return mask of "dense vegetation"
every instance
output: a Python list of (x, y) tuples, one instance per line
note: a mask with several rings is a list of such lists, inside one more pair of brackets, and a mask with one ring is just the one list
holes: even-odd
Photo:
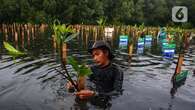
[[(54, 20), (54, 19), (58, 19), (64, 23), (77, 24), (97, 24), (97, 20), (101, 17), (106, 19), (106, 24), (112, 24), (117, 25), (126, 24), (131, 25), (144, 23), (145, 25), (156, 26), (167, 26), (165, 25), (173, 26), (178, 25), (182, 26), (186, 28), (191, 28), (195, 26), (195, 0), (0, 0), (0, 23), (12, 23), (14, 22), (25, 23), (29, 22), (34, 23), (48, 23)], [(188, 22), (182, 24), (178, 23), (178, 24), (172, 22), (171, 17), (171, 11), (173, 6), (178, 5), (186, 6), (188, 9)]]

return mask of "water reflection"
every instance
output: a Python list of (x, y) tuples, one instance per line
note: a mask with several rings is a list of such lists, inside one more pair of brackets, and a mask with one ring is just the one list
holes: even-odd
[[(173, 62), (169, 63), (162, 59), (161, 51), (158, 46), (152, 46), (151, 50), (147, 50), (140, 56), (136, 54), (132, 54), (132, 59), (130, 64), (127, 52), (120, 52), (116, 50), (118, 49), (114, 47), (116, 59), (113, 61), (125, 71), (124, 89), (125, 88), (123, 95), (116, 98), (104, 97), (95, 97), (89, 100), (80, 100), (66, 90), (64, 86), (66, 83), (66, 79), (56, 72), (55, 68), (60, 68), (60, 59), (57, 52), (53, 51), (52, 42), (50, 38), (46, 35), (42, 36), (36, 35), (40, 37), (35, 39), (28, 46), (25, 42), (23, 48), (21, 48), (21, 43), (18, 42), (19, 49), (26, 49), (30, 52), (30, 56), (26, 57), (17, 58), (14, 64), (12, 57), (8, 56), (2, 46), (1, 42), (0, 46), (0, 108), (3, 110), (5, 109), (16, 110), (37, 109), (58, 110), (70, 109), (75, 110), (81, 109), (85, 110), (102, 109), (114, 109), (121, 110), (119, 109), (129, 110), (130, 108), (133, 110), (144, 110), (149, 108), (152, 110), (157, 109), (163, 110), (168, 108), (170, 110), (193, 110), (195, 101), (193, 98), (195, 95), (193, 91), (195, 91), (194, 80), (195, 73), (189, 75), (189, 77), (185, 82), (178, 84), (170, 84), (170, 79), (175, 68), (177, 58), (177, 54), (173, 59)], [(68, 54), (74, 56), (87, 63), (92, 63), (92, 59), (84, 47), (77, 39), (68, 45), (69, 50)], [(194, 69), (194, 61), (195, 53), (192, 46), (190, 52), (185, 56), (183, 68), (187, 69)], [(170, 93), (174, 98), (170, 100)], [(176, 93), (179, 94), (177, 97)]]
[[(170, 98), (171, 102), (169, 104), (168, 110), (173, 110), (174, 104), (175, 99), (174, 101), (175, 97), (175, 96), (179, 88), (183, 86), (184, 85), (185, 85), (186, 78), (178, 82), (174, 81), (172, 81), (172, 88), (170, 90), (171, 100)], [(174, 76), (173, 75), (173, 77), (174, 77)]]
[(186, 78), (178, 82), (173, 81), (172, 83), (172, 87), (170, 91), (170, 93), (172, 97), (173, 98), (174, 98), (176, 93), (178, 89), (179, 88), (185, 84)]

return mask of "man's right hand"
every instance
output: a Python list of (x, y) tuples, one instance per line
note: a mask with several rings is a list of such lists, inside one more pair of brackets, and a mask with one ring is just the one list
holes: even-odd
[(87, 99), (95, 95), (95, 92), (90, 90), (84, 89), (86, 90), (82, 90), (80, 91), (75, 93), (75, 95), (79, 97), (81, 99)]

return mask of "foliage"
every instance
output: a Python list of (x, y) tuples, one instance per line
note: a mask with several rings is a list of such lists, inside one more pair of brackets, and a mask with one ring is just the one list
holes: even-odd
[(106, 20), (106, 18), (104, 17), (100, 17), (97, 21), (98, 25), (101, 26), (105, 26)]
[[(195, 1), (193, 0), (135, 0), (1, 0), (0, 9), (0, 23), (24, 22), (41, 23), (45, 23), (48, 19), (52, 18), (57, 19), (64, 23), (77, 24), (96, 24), (97, 22), (96, 20), (102, 16), (108, 19), (105, 21), (109, 24), (118, 24), (122, 25), (127, 24), (131, 24), (131, 25), (144, 23), (147, 27), (148, 25), (157, 26), (163, 26), (168, 25), (177, 26), (181, 26), (185, 28), (193, 28), (195, 25)], [(171, 18), (172, 14), (171, 13), (173, 6), (185, 6), (191, 11), (188, 11), (188, 18), (189, 18), (187, 23), (174, 23)]]
[(145, 27), (144, 23), (140, 24), (142, 25), (139, 25), (138, 29), (141, 31), (143, 31)]
[(72, 65), (72, 66), (76, 72), (77, 72), (78, 76), (87, 76), (91, 74), (92, 73), (90, 68), (83, 64), (79, 64), (74, 58), (70, 56), (70, 57), (67, 58), (68, 64)]
[(79, 34), (74, 32), (74, 31), (69, 25), (61, 24), (60, 23), (58, 20), (55, 20), (53, 26), (52, 26), (55, 36), (55, 37), (57, 41), (58, 45), (62, 42), (66, 43), (74, 38)]
[(23, 56), (27, 54), (25, 53), (24, 53), (16, 49), (11, 45), (7, 42), (3, 42), (5, 48), (11, 56), (15, 59), (15, 57)]

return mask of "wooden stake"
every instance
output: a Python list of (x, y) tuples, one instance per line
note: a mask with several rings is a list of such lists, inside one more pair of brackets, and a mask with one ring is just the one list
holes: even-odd
[(31, 26), (31, 30), (32, 38), (33, 41), (35, 36), (33, 35), (35, 35), (34, 32), (34, 26)]
[(55, 35), (52, 35), (53, 46), (55, 50), (57, 47), (57, 45)]
[(15, 39), (15, 46), (17, 50), (18, 48), (18, 34), (15, 30), (15, 35), (14, 33)]
[(40, 32), (43, 33), (44, 32), (45, 24), (41, 24), (40, 28)]
[(133, 52), (133, 43), (132, 43), (130, 44), (129, 45), (129, 62), (131, 62), (131, 60)]
[(15, 40), (14, 38), (16, 46), (18, 45), (18, 34), (15, 30), (15, 38), (14, 36)]
[(14, 39), (15, 33), (14, 28), (14, 24), (11, 24), (11, 35)]
[(34, 26), (34, 38), (35, 40), (39, 31), (38, 30), (38, 25), (36, 23)]
[(86, 48), (88, 48), (88, 41), (89, 33), (90, 32), (86, 33), (86, 36), (85, 43), (86, 41), (85, 45), (86, 43)]
[(30, 46), (30, 31), (31, 30), (27, 29), (27, 45)]
[(5, 29), (5, 41), (8, 41), (8, 30), (6, 25), (4, 31)]
[(62, 45), (62, 61), (65, 66), (66, 64), (67, 52), (67, 45), (68, 44), (64, 43)]
[(24, 29), (25, 28), (21, 27), (21, 37), (22, 47), (24, 50)]
[(97, 26), (96, 25), (95, 34), (95, 43), (97, 40), (97, 38), (98, 34), (97, 36), (98, 30)]

